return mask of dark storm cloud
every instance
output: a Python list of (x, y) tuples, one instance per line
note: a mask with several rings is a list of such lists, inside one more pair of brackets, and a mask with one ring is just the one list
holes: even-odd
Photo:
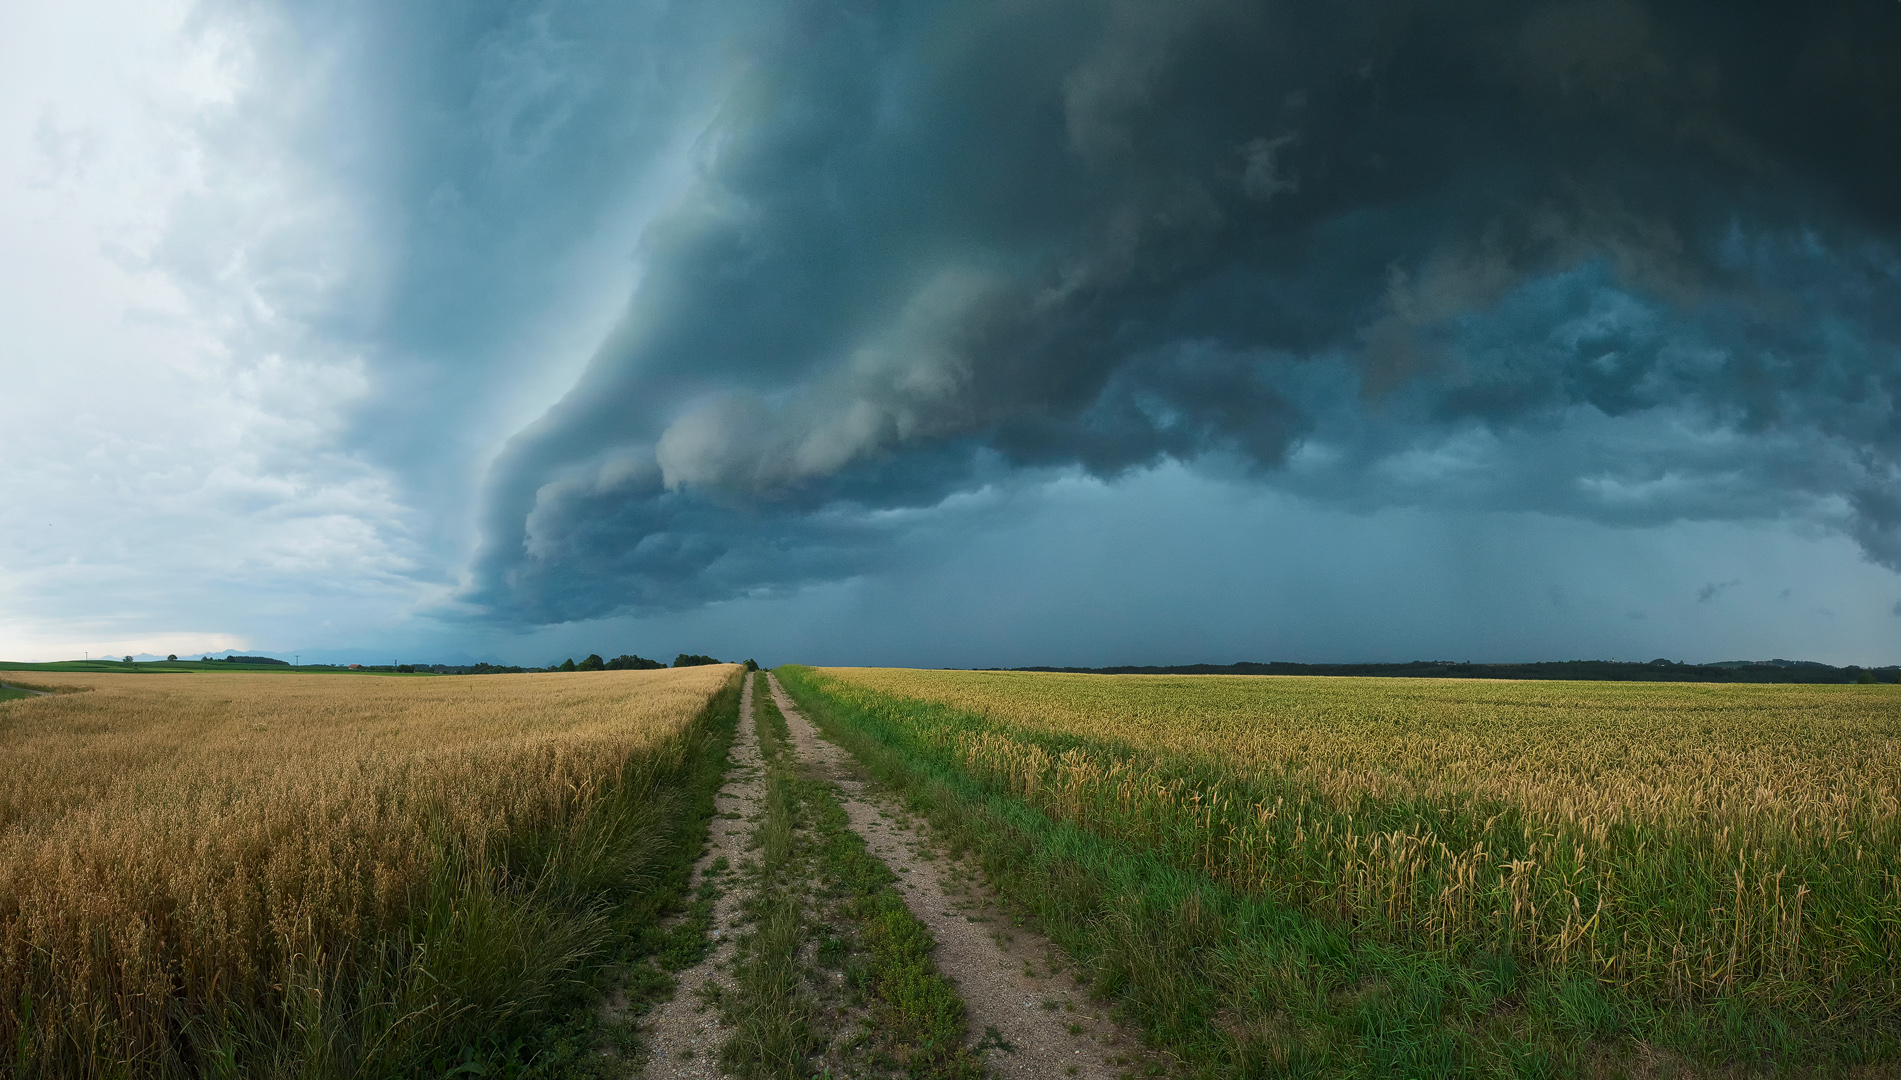
[(1870, 0), (1811, 5), (1652, 3), (1045, 3), (805, 3), (742, 21), (744, 69), (697, 146), (692, 188), (646, 231), (641, 284), (580, 382), (495, 464), (469, 601), (497, 618), (549, 622), (702, 602), (861, 572), (949, 495), (1013, 477), (1077, 468), (1108, 478), (1173, 459), (1351, 506), (1440, 505), (1540, 510), (1613, 522), (1799, 517), (1847, 532), (1882, 564), (1901, 569), (1901, 196), (1901, 5)]
[[(552, 401), (571, 378), (537, 397), (532, 383), (560, 365), (524, 353), (553, 334), (544, 325), (585, 309), (590, 275), (626, 266), (633, 218), (681, 165), (673, 161), (710, 116), (731, 55), (727, 42), (745, 9), (637, 0), (613, 4), (439, 0), (400, 4), (279, 0), (202, 0), (196, 18), (244, 56), (242, 89), (228, 108), (208, 113), (196, 131), (207, 153), (206, 182), (174, 210), (157, 261), (245, 329), (232, 350), (241, 355), (323, 355), (360, 362), (368, 377), (342, 439), (354, 455), (389, 470), (417, 514), (417, 534), (453, 533), (467, 523), (468, 490), (500, 418), (518, 427), (524, 415), (510, 398)], [(467, 549), (435, 538), (459, 562)], [(619, 233), (607, 255), (590, 247)]]

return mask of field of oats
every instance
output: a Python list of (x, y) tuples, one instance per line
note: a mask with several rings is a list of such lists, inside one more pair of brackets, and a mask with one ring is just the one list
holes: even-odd
[(0, 703), (0, 1069), (21, 1076), (403, 1075), (534, 1015), (603, 947), (611, 905), (643, 889), (679, 798), (681, 769), (736, 702), (738, 668), (728, 665), (662, 671), (399, 679), (275, 674), (61, 675), (54, 682), (83, 691)]
[[(1174, 1038), (1188, 1058), (1236, 1065), (1328, 1061), (1348, 1071), (1400, 1067), (1517, 1074), (1527, 1051), (1583, 1069), (1593, 1055), (1680, 1053), (1707, 1065), (1892, 1062), (1901, 1025), (1901, 690), (1891, 686), (1720, 685), (1200, 676), (1125, 676), (848, 669), (780, 669), (781, 680), (871, 751), (983, 828), (1037, 834), (1010, 858), (1037, 862), (1035, 873), (1001, 875), (1096, 962), (1104, 983), (1128, 990), (1163, 1042)], [(1117, 895), (1136, 863), (1152, 867), (1138, 897)], [(1186, 1034), (1198, 1026), (1220, 1034), (1210, 1046)], [(1131, 859), (1121, 880), (1102, 867)], [(1062, 881), (1084, 882), (1064, 900)]]

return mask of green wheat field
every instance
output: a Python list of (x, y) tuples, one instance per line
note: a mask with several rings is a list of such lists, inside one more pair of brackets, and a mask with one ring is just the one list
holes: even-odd
[(925, 802), (985, 857), (1004, 890), (1029, 908), (1161, 1042), (1213, 1075), (1526, 1075), (1727, 1070), (1850, 1070), (1894, 1059), (1901, 1008), (1901, 698), (1893, 687), (1057, 674), (784, 668), (778, 674), (814, 715)]

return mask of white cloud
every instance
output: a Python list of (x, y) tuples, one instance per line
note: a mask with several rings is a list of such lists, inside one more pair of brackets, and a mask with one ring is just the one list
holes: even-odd
[[(0, 325), (8, 327), (0, 351), (0, 533), (0, 656), (42, 659), (78, 654), (235, 648), (255, 637), (257, 607), (296, 608), (300, 590), (382, 607), (418, 592), (402, 506), (388, 477), (350, 455), (340, 439), (348, 408), (367, 387), (361, 359), (325, 344), (304, 325), (356, 279), (350, 215), (319, 178), (282, 167), (268, 155), (236, 155), (215, 136), (252, 77), (246, 45), (226, 24), (194, 20), (183, 3), (9, 5), (0, 15)], [(152, 633), (152, 626), (207, 625), (204, 630)]]

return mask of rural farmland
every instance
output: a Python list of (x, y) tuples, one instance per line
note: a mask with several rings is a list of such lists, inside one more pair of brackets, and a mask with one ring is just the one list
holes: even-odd
[(1901, 0), (420, 0), (12, 0), (0, 16), (0, 1080), (1901, 1080)]
[(267, 674), (55, 676), (52, 695), (0, 704), (0, 1001), (7, 1070), (18, 1076), (369, 1076), (444, 1073), (493, 1041), (547, 1021), (549, 1000), (571, 992), (574, 971), (629, 936), (621, 915), (652, 922), (646, 894), (665, 879), (673, 836), (696, 810), (682, 795), (709, 754), (722, 755), (738, 691), (736, 667), (726, 665), (651, 672), (419, 679), (306, 678)]
[(952, 837), (981, 851), (1003, 891), (1034, 912), (1106, 991), (1121, 995), (1152, 1037), (1217, 1075), (1301, 1067), (1344, 1071), (1491, 1072), (1629, 1068), (1674, 1057), (1722, 1063), (1893, 1060), (1901, 1011), (1901, 705), (1890, 688), (1189, 676), (1178, 677), (783, 668), (779, 675), (810, 714), (943, 820)]
[(36, 693), (0, 706), (0, 988), (11, 1075), (89, 1077), (510, 1075), (524, 1078), (1177, 1076), (1880, 1075), (1896, 1066), (1901, 1010), (1901, 714), (1892, 685), (1740, 685), (982, 672), (712, 665), (658, 670), (429, 677), (307, 678), (284, 673), (37, 675)]

